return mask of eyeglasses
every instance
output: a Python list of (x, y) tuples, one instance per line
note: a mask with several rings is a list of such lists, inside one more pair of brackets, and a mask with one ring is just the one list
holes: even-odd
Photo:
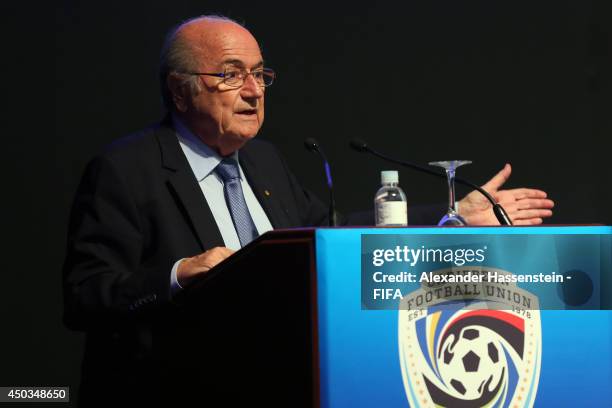
[(208, 73), (190, 72), (189, 75), (201, 75), (222, 78), (222, 83), (228, 86), (238, 88), (242, 86), (249, 75), (252, 75), (254, 79), (259, 86), (266, 87), (271, 85), (275, 78), (275, 72), (269, 68), (263, 68), (248, 72), (243, 69), (227, 69), (222, 73)]

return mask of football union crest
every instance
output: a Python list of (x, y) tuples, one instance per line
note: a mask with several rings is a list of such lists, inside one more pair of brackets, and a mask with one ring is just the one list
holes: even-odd
[[(406, 396), (411, 407), (447, 407), (454, 408), (495, 407), (530, 407), (534, 404), (538, 384), (541, 361), (541, 328), (538, 298), (511, 283), (484, 282), (477, 285), (458, 283), (446, 283), (439, 285), (422, 284), (421, 288), (405, 296), (400, 304), (399, 319), (399, 355)], [(433, 273), (458, 273), (454, 268), (437, 271)], [(503, 274), (510, 274), (499, 269), (482, 267), (488, 270)]]

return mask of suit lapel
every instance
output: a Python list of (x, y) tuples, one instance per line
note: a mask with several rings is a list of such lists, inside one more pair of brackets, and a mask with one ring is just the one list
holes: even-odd
[(181, 149), (174, 129), (168, 126), (166, 121), (159, 127), (156, 135), (159, 141), (162, 157), (162, 166), (167, 170), (168, 176), (167, 183), (179, 206), (186, 217), (201, 245), (203, 250), (225, 245), (212, 213), (197, 181)]
[(239, 151), (239, 160), (248, 182), (272, 225), (274, 229), (281, 228), (288, 228), (290, 224), (280, 198), (280, 192), (272, 182), (273, 176), (264, 174), (256, 164), (253, 156), (249, 149), (248, 144)]

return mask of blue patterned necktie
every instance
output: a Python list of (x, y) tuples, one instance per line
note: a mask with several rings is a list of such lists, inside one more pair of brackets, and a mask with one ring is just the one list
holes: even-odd
[(242, 248), (243, 247), (257, 237), (258, 233), (247, 207), (241, 185), (238, 164), (234, 158), (225, 158), (215, 167), (215, 172), (220, 176), (223, 181), (225, 198)]

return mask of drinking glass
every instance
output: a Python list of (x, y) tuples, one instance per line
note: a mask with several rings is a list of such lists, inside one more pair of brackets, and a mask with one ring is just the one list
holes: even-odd
[(429, 165), (443, 167), (446, 172), (448, 185), (449, 207), (447, 213), (442, 218), (438, 224), (438, 226), (463, 226), (467, 225), (466, 220), (457, 213), (455, 194), (455, 173), (457, 168), (463, 165), (472, 163), (471, 161), (463, 160), (452, 160), (450, 161), (442, 161), (430, 162)]

